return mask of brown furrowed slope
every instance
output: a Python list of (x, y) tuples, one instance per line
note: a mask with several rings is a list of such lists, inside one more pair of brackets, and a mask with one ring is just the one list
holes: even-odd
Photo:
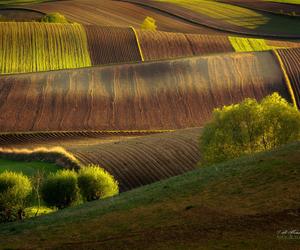
[[(179, 58), (193, 56), (208, 55), (235, 51), (228, 37), (226, 36), (191, 34), (141, 30), (137, 29), (136, 33), (143, 57), (145, 61)], [(132, 29), (121, 27), (105, 27), (86, 25), (85, 27), (87, 34), (91, 58), (93, 65), (97, 65), (113, 63), (130, 62), (134, 62), (141, 61), (141, 56), (138, 49), (138, 45)], [(271, 46), (282, 47), (293, 47), (300, 46), (300, 43), (280, 41), (263, 40)]]
[(87, 35), (88, 43), (92, 64), (95, 65), (115, 63), (130, 62), (134, 62), (141, 61), (141, 56), (139, 52), (134, 32), (131, 28), (105, 27), (86, 25), (84, 25)]
[(156, 60), (182, 57), (187, 56), (191, 56), (194, 54), (191, 46), (185, 35), (181, 33), (171, 33), (163, 32), (147, 31), (137, 30), (137, 34), (145, 60)]
[(18, 21), (30, 21), (37, 20), (37, 21), (41, 20), (44, 15), (42, 12), (36, 11), (30, 9), (22, 8), (3, 8), (5, 9), (0, 8), (0, 20), (6, 20), (11, 21), (9, 20)]
[(198, 140), (201, 131), (200, 127), (191, 129), (185, 129), (174, 132), (168, 132), (150, 135), (151, 131), (138, 132), (134, 132), (104, 133), (91, 132), (77, 133), (55, 133), (8, 135), (0, 135), (0, 147), (5, 151), (17, 152), (25, 148), (29, 150), (33, 150), (39, 148), (51, 149), (60, 146), (78, 160), (82, 165), (97, 164), (105, 169), (115, 177), (119, 182), (121, 191), (125, 191), (140, 186), (181, 174), (195, 168), (196, 163), (200, 160), (200, 152), (198, 148)]
[(201, 55), (219, 53), (230, 52), (234, 52), (234, 50), (227, 36), (218, 36), (202, 35), (190, 34), (186, 34), (186, 37), (188, 41), (189, 41), (193, 51), (194, 55)]
[(294, 48), (287, 50), (283, 49), (277, 50), (277, 51), (281, 58), (288, 76), (291, 83), (294, 94), (298, 108), (300, 108), (300, 48)]
[(147, 8), (140, 7), (134, 4), (110, 0), (74, 0), (70, 1), (61, 1), (42, 3), (27, 6), (33, 9), (48, 13), (55, 12), (59, 12), (65, 15), (69, 20), (84, 24), (92, 24), (104, 26), (112, 26), (127, 27), (132, 26), (136, 28), (140, 27), (143, 21), (147, 16), (151, 16), (157, 21), (158, 29), (164, 31), (191, 33), (202, 33), (206, 34), (211, 33), (223, 33), (212, 29), (193, 24), (187, 21)]
[(198, 148), (198, 140), (201, 130), (198, 128), (179, 131), (156, 135), (151, 135), (133, 139), (123, 140), (118, 142), (106, 143), (102, 143), (95, 145), (82, 147), (74, 145), (71, 145), (65, 148), (74, 155), (78, 160), (84, 164), (98, 164), (109, 172), (119, 181), (121, 191), (124, 191), (184, 173), (195, 168), (197, 163), (200, 159), (200, 152)]
[(173, 129), (200, 126), (210, 119), (213, 108), (239, 102), (247, 97), (259, 99), (274, 92), (279, 92), (284, 98), (291, 100), (283, 80), (283, 75), (277, 62), (271, 52), (259, 52), (257, 53), (233, 53), (215, 56), (197, 57), (139, 64), (133, 64), (47, 72), (30, 74), (0, 76), (0, 132), (29, 131), (71, 131), (94, 130), (120, 130)]

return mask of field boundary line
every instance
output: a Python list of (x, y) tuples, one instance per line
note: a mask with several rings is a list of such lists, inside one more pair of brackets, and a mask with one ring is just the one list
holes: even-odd
[(134, 34), (137, 44), (138, 48), (141, 58), (142, 62), (143, 62), (145, 61), (142, 49), (140, 43), (138, 35), (134, 27), (132, 26), (130, 26), (130, 27)]
[(289, 92), (294, 106), (297, 108), (297, 103), (294, 92), (291, 82), (287, 73), (286, 69), (282, 60), (279, 54), (275, 48), (273, 51), (280, 65), (280, 67), (283, 73), (285, 80), (285, 82), (287, 86)]

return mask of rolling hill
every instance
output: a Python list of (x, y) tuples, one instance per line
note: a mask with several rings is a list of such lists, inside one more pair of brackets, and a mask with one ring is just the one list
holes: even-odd
[(287, 228), (296, 228), (299, 224), (299, 181), (298, 166), (300, 153), (300, 144), (296, 143), (282, 148), (278, 150), (240, 159), (209, 167), (201, 168), (187, 174), (127, 192), (115, 197), (100, 201), (87, 203), (77, 207), (62, 210), (56, 213), (18, 223), (0, 225), (0, 240), (2, 248), (22, 248), (26, 249), (39, 248), (47, 245), (48, 249), (110, 249), (174, 249), (197, 249), (201, 248), (208, 249), (213, 248), (222, 249), (230, 247), (230, 249), (298, 249), (298, 240), (286, 240), (281, 232)]
[[(175, 129), (200, 126), (210, 119), (211, 113), (214, 108), (242, 101), (245, 97), (260, 99), (276, 91), (288, 101), (292, 101), (289, 90), (277, 59), (270, 50), (266, 52), (235, 53), (213, 56), (196, 57), (175, 60), (152, 62), (140, 64), (128, 64), (70, 70), (52, 71), (40, 73), (11, 75), (0, 76), (0, 132), (51, 131), (120, 130), (140, 130)], [(300, 75), (296, 67), (295, 76)]]

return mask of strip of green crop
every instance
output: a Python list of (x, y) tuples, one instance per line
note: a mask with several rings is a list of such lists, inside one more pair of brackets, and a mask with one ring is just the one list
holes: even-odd
[(32, 72), (54, 70), (73, 68), (86, 67), (91, 66), (91, 61), (88, 49), (87, 39), (85, 31), (82, 25), (78, 24), (55, 24), (47, 23), (27, 22), (23, 23), (17, 22), (5, 22), (0, 24), (0, 73), (4, 74)]
[(268, 45), (264, 39), (243, 38), (241, 37), (233, 37), (229, 36), (229, 40), (231, 44), (236, 52), (245, 52), (260, 51), (271, 50), (279, 48), (280, 47), (270, 46)]

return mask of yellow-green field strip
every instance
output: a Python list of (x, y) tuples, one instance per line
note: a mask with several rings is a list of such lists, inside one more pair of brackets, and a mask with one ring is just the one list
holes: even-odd
[(78, 24), (56, 24), (32, 22), (26, 22), (22, 23), (18, 22), (2, 22), (0, 25), (0, 73), (4, 74), (33, 72), (66, 69), (85, 67), (91, 66), (91, 62), (87, 44), (87, 40), (86, 33), (82, 25)]

